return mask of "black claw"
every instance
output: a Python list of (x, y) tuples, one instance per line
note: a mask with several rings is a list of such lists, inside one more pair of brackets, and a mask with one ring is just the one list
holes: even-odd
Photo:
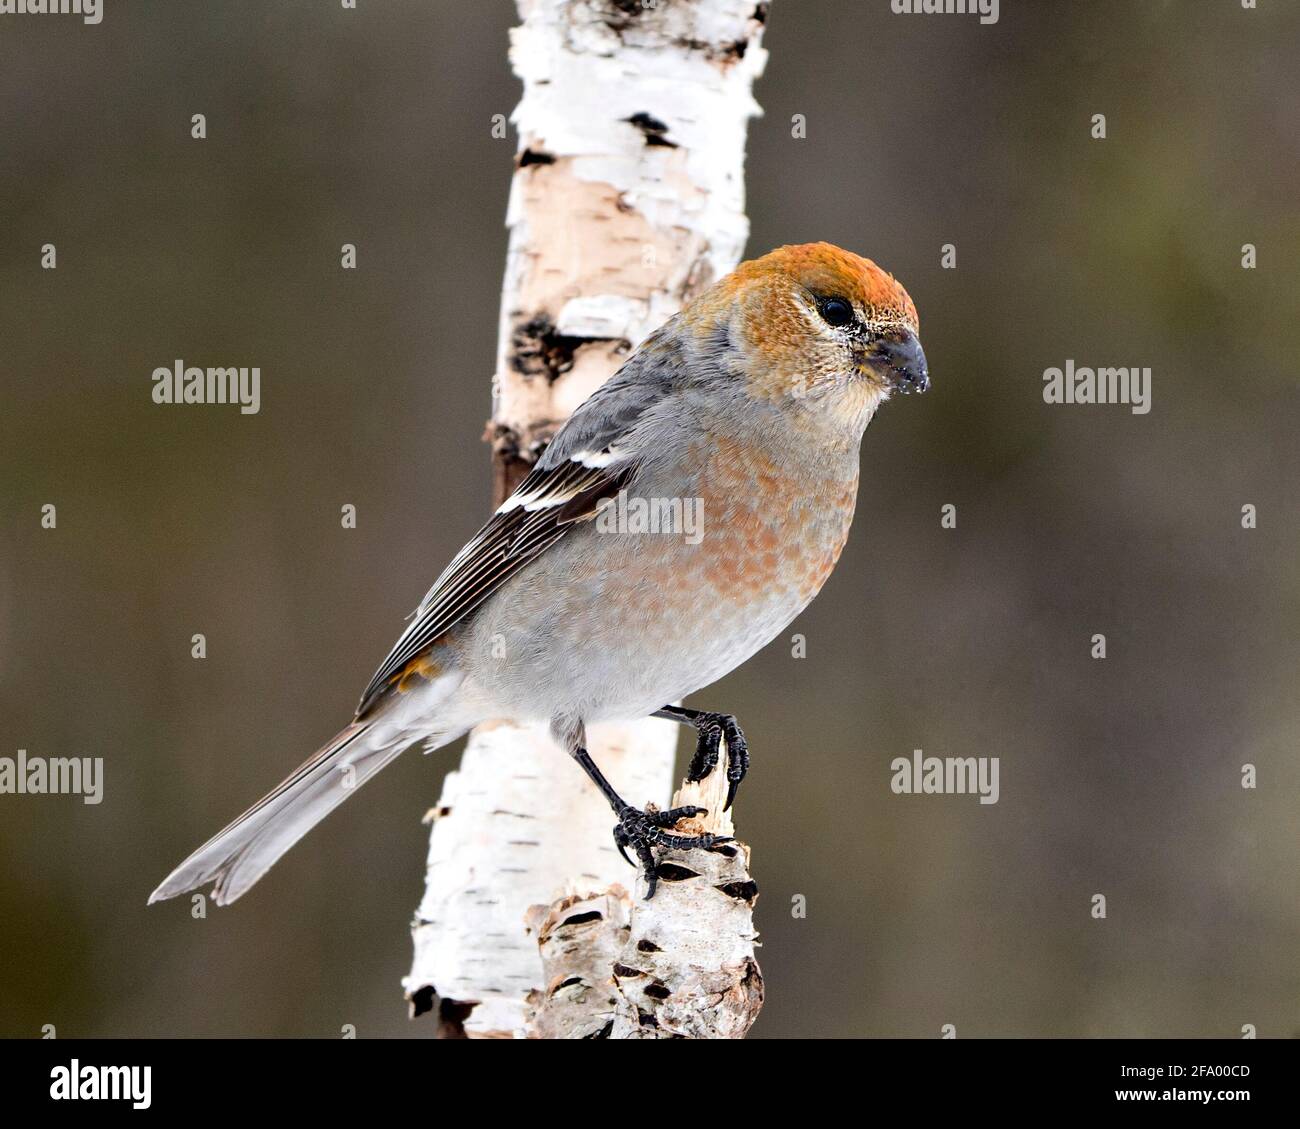
[(624, 844), (619, 837), (616, 829), (615, 838), (616, 845), (620, 854), (626, 863), (631, 866), (635, 865), (627, 853)]
[(636, 845), (636, 851), (647, 879), (648, 888), (646, 897), (647, 901), (652, 899), (657, 887), (657, 876), (653, 854), (647, 844), (641, 843)]
[(728, 811), (732, 807), (739, 785), (739, 779), (733, 779), (729, 781), (728, 790), (723, 810)]
[(730, 809), (741, 782), (747, 774), (749, 763), (749, 754), (746, 740), (733, 719), (731, 719), (731, 727), (727, 735), (729, 757), (727, 771), (729, 786), (724, 811)]
[(708, 776), (717, 765), (720, 753), (720, 744), (723, 734), (723, 728), (717, 721), (707, 722), (701, 719), (696, 750), (689, 765), (687, 777), (691, 782), (697, 782)]
[(707, 814), (708, 809), (692, 805), (681, 806), (660, 812), (644, 812), (658, 827), (665, 828), (674, 827), (680, 820), (700, 815)]
[(724, 811), (732, 806), (740, 782), (745, 776), (749, 766), (749, 754), (746, 740), (734, 716), (715, 712), (690, 710), (675, 706), (665, 706), (652, 715), (693, 726), (698, 732), (697, 746), (687, 770), (687, 780), (698, 783), (712, 772), (720, 759), (720, 747), (722, 739), (726, 740), (728, 752), (727, 774), (729, 785)]
[(725, 736), (728, 754), (727, 775), (729, 783), (724, 810), (729, 810), (749, 766), (749, 754), (746, 740), (735, 718), (724, 714), (702, 714), (696, 720), (699, 736), (696, 750), (688, 770), (688, 779), (696, 783), (710, 774), (717, 765), (720, 755), (720, 742)]
[(663, 811), (644, 811), (628, 806), (621, 810), (613, 833), (616, 844), (624, 859), (633, 865), (625, 848), (631, 847), (641, 864), (648, 886), (646, 899), (650, 900), (654, 895), (658, 880), (652, 846), (683, 850), (700, 848), (709, 849), (731, 841), (730, 837), (705, 834), (694, 836), (677, 835), (667, 831), (683, 819), (706, 813), (706, 809), (690, 805)]

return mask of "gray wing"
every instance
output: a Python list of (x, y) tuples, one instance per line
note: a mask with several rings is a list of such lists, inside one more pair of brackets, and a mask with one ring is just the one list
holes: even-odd
[(664, 402), (677, 387), (682, 361), (678, 351), (666, 341), (662, 328), (641, 346), (638, 352), (577, 408), (537, 462), (536, 470), (546, 471), (571, 460), (597, 463), (624, 439), (630, 438), (637, 424), (650, 409)]
[(518, 488), (462, 549), (435, 582), (363, 694), (356, 717), (363, 717), (416, 659), (452, 627), (476, 609), (504, 583), (563, 536), (574, 524), (591, 518), (603, 500), (615, 496), (637, 467), (640, 451), (634, 432), (649, 410), (669, 397), (674, 388), (675, 354), (660, 338), (653, 338), (574, 412)]

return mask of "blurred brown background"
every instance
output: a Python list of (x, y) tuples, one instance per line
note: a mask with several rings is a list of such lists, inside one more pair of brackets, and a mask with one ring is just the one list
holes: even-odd
[[(693, 703), (738, 713), (756, 755), (738, 817), (753, 850), (769, 998), (755, 1035), (1014, 1035), (1294, 1034), (1300, 1028), (1296, 512), (1300, 274), (1300, 7), (1279, 2), (1003, 3), (1000, 21), (891, 15), (888, 0), (777, 0), (748, 167), (752, 251), (823, 238), (872, 256), (903, 279), (919, 306), (934, 390), (886, 407), (867, 433), (858, 521), (836, 576), (792, 631), (808, 637), (806, 660), (782, 640)], [(460, 749), (404, 758), (296, 849), (239, 905), (194, 922), (183, 900), (145, 909), (145, 896), (168, 869), (336, 730), (428, 583), (488, 512), (487, 415), (513, 142), (490, 138), (490, 116), (510, 112), (519, 93), (504, 57), (512, 3), (149, 3), (107, 0), (99, 27), (68, 17), (0, 16), (0, 499), (0, 755), (105, 757), (105, 800), (0, 795), (0, 1035), (161, 1035), (422, 1035), (400, 999), (427, 838), (419, 820)], [(262, 412), (154, 406), (149, 374), (175, 360), (262, 368)], [(1001, 757), (1001, 802), (891, 794), (889, 760), (917, 748), (934, 755)], [(1064, 361), (1154, 368), (1153, 411), (1044, 405), (1041, 372)], [(339, 270), (341, 243), (358, 244), (359, 270)], [(44, 242), (58, 245), (58, 270), (38, 268)], [(43, 503), (58, 504), (57, 531), (38, 527)], [(1244, 242), (1259, 246), (1259, 269), (1239, 268)], [(1093, 632), (1107, 634), (1109, 658), (1088, 657)], [(208, 115), (208, 141), (189, 138), (195, 112)], [(192, 633), (208, 636), (207, 661), (190, 659)], [(340, 529), (342, 503), (358, 506), (358, 529)], [(1092, 894), (1108, 895), (1108, 920), (1090, 918)], [(1240, 788), (1244, 762), (1258, 765), (1258, 790)], [(1108, 140), (1088, 136), (1095, 112), (1107, 114)], [(942, 504), (958, 506), (958, 529), (940, 529)], [(940, 245), (952, 242), (959, 268), (940, 270)], [(1259, 528), (1241, 529), (1242, 504), (1258, 506)], [(792, 114), (807, 115), (808, 138), (791, 139)]]

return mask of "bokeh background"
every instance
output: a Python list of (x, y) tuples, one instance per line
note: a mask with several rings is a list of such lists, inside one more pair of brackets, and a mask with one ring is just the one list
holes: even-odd
[[(858, 520), (837, 574), (792, 631), (807, 636), (805, 660), (782, 639), (696, 702), (737, 712), (756, 752), (738, 820), (753, 849), (769, 998), (754, 1035), (1020, 1035), (1290, 1035), (1300, 1029), (1300, 917), (1296, 514), (1300, 271), (1300, 6), (1284, 2), (1003, 2), (1000, 21), (891, 15), (888, 0), (777, 0), (747, 164), (753, 251), (824, 238), (872, 256), (903, 279), (919, 306), (934, 390), (886, 407), (867, 432)], [(68, 17), (0, 17), (0, 482), (0, 755), (105, 757), (106, 800), (0, 795), (0, 1035), (203, 1035), (427, 1035), (400, 998), (427, 840), (420, 819), (460, 749), (404, 758), (319, 828), (238, 906), (193, 921), (184, 901), (144, 907), (157, 879), (336, 729), (426, 586), (487, 512), (489, 390), (514, 140), (493, 140), (489, 122), (519, 95), (504, 56), (512, 3), (219, 3), (108, 1), (99, 27)], [(262, 412), (153, 406), (149, 373), (173, 360), (262, 367)], [(1000, 756), (1001, 802), (891, 794), (889, 761), (916, 748), (937, 756)], [(1044, 405), (1041, 372), (1064, 361), (1154, 369), (1153, 411)], [(339, 270), (340, 243), (358, 244), (360, 270)], [(39, 528), (43, 503), (58, 504), (58, 530)], [(194, 112), (208, 115), (208, 141), (190, 140)], [(39, 269), (44, 242), (58, 245), (58, 270)], [(207, 661), (190, 659), (192, 633), (207, 634)], [(342, 503), (358, 506), (358, 529), (340, 529)], [(1258, 270), (1240, 269), (1245, 242), (1258, 246)], [(942, 244), (956, 244), (958, 269), (940, 269)], [(1108, 919), (1090, 917), (1092, 894), (1108, 896)], [(1107, 114), (1108, 140), (1089, 137), (1096, 112)], [(1108, 637), (1106, 660), (1089, 657), (1094, 632)], [(1258, 766), (1258, 789), (1240, 787), (1244, 763)], [(943, 504), (957, 505), (957, 529), (940, 528)]]

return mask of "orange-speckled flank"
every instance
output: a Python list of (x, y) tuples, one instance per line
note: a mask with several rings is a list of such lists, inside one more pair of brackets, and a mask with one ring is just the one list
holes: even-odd
[[(812, 599), (830, 574), (847, 538), (856, 496), (856, 472), (848, 480), (836, 474), (814, 485), (810, 496), (808, 480), (784, 471), (767, 453), (719, 436), (706, 456), (706, 469), (699, 484), (706, 522), (707, 564), (702, 578), (721, 600), (740, 605), (780, 588), (803, 600)], [(818, 514), (795, 518), (791, 511), (798, 506), (810, 507)]]

